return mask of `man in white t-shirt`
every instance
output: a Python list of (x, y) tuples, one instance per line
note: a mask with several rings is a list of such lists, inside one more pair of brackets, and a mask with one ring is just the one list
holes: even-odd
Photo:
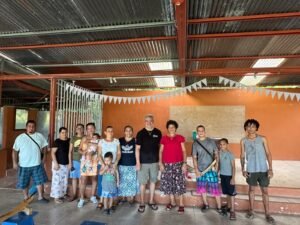
[[(38, 192), (38, 202), (43, 203), (48, 203), (48, 200), (43, 197), (43, 185), (47, 180), (47, 176), (44, 168), (44, 164), (46, 160), (45, 154), (47, 145), (48, 145), (47, 141), (42, 134), (35, 131), (36, 125), (35, 121), (29, 120), (26, 124), (26, 132), (21, 134), (17, 137), (13, 146), (13, 152), (12, 156), (13, 160), (13, 165), (14, 169), (18, 169), (18, 182), (17, 187), (23, 190), (24, 199), (28, 199), (28, 188), (32, 177), (33, 183), (37, 188)], [(44, 154), (43, 161), (42, 160), (42, 154)]]

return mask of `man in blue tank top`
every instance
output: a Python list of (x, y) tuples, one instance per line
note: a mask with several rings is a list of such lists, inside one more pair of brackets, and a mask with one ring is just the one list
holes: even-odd
[(244, 128), (247, 134), (241, 141), (241, 166), (243, 175), (246, 179), (249, 186), (249, 198), (250, 206), (249, 211), (246, 215), (246, 217), (251, 219), (254, 218), (253, 210), (255, 195), (255, 186), (259, 185), (261, 189), (262, 194), (266, 220), (270, 223), (275, 223), (275, 220), (270, 216), (269, 209), (269, 200), (268, 189), (270, 178), (274, 177), (273, 176), (272, 165), (272, 158), (271, 153), (269, 150), (267, 141), (265, 137), (257, 134), (259, 126), (259, 122), (254, 119), (248, 119), (244, 124)]

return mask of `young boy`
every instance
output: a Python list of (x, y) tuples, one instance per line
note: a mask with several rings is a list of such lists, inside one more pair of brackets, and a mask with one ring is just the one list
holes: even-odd
[(237, 194), (235, 188), (235, 159), (233, 154), (228, 149), (228, 141), (226, 138), (222, 138), (219, 142), (220, 152), (220, 171), (221, 185), (223, 194), (227, 195), (227, 207), (225, 207), (225, 212), (228, 211), (230, 212), (230, 216), (229, 219), (232, 220), (236, 220), (235, 210), (234, 207), (235, 201), (235, 197), (233, 197)]
[(118, 171), (114, 165), (112, 164), (113, 156), (112, 152), (106, 152), (104, 156), (104, 164), (102, 164), (99, 174), (103, 176), (102, 179), (102, 192), (101, 197), (103, 197), (104, 205), (104, 211), (107, 215), (111, 214), (112, 207), (113, 201), (114, 198), (117, 197), (117, 188), (119, 185), (119, 176)]

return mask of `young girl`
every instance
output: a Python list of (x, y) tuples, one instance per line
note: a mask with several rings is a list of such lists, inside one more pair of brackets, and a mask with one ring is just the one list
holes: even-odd
[(228, 149), (228, 141), (226, 138), (222, 138), (219, 142), (220, 150), (220, 171), (221, 185), (223, 194), (227, 195), (227, 207), (225, 207), (225, 212), (228, 211), (230, 212), (230, 220), (236, 220), (235, 209), (234, 207), (235, 203), (235, 195), (237, 194), (235, 188), (235, 160), (234, 156)]
[(125, 137), (123, 137), (119, 139), (120, 143), (121, 154), (121, 158), (119, 162), (119, 166), (120, 184), (118, 191), (119, 198), (120, 197), (122, 197), (122, 201), (124, 202), (126, 197), (130, 204), (133, 204), (135, 195), (137, 194), (139, 189), (138, 185), (136, 168), (135, 147), (135, 138), (133, 138), (133, 128), (130, 126), (126, 126), (124, 129)]
[(186, 160), (185, 137), (175, 133), (178, 127), (177, 121), (169, 120), (166, 125), (167, 131), (168, 129), (168, 134), (162, 137), (161, 142), (159, 157), (159, 162), (161, 173), (161, 180), (160, 191), (165, 195), (169, 195), (170, 199), (170, 203), (166, 205), (166, 210), (170, 210), (176, 206), (175, 197), (176, 194), (179, 198), (179, 204), (178, 213), (183, 214), (184, 212), (183, 194), (186, 192), (186, 185), (184, 173), (186, 172)]
[[(113, 135), (113, 127), (109, 126), (107, 126), (104, 132), (105, 138), (100, 140), (98, 146), (98, 151), (99, 163), (100, 165), (104, 165), (104, 157), (107, 152), (111, 152), (113, 156), (112, 161), (113, 164), (115, 168), (116, 169), (121, 156), (119, 141), (119, 140), (114, 138)], [(102, 187), (101, 182), (102, 177), (100, 173), (98, 176), (98, 191), (97, 195), (100, 197), (102, 196), (101, 189), (100, 187)], [(101, 199), (100, 199), (100, 203), (98, 204), (98, 208), (102, 209), (103, 208), (103, 204)], [(113, 206), (113, 211), (115, 208), (115, 206)]]
[(66, 194), (68, 183), (68, 177), (69, 169), (71, 169), (71, 163), (69, 160), (69, 148), (70, 140), (67, 136), (67, 128), (63, 127), (62, 126), (59, 130), (59, 138), (55, 140), (54, 145), (51, 152), (52, 160), (52, 178), (51, 191), (50, 196), (54, 199), (55, 203), (62, 203), (63, 201), (62, 199)]
[(119, 182), (119, 177), (118, 172), (112, 163), (113, 158), (113, 154), (111, 152), (107, 152), (104, 156), (104, 165), (101, 166), (100, 175), (102, 175), (102, 195), (104, 203), (104, 211), (108, 216), (111, 212), (112, 204), (113, 204), (113, 200), (117, 195), (117, 189)]
[(81, 156), (79, 152), (79, 148), (81, 141), (82, 138), (84, 134), (84, 125), (82, 124), (77, 124), (76, 127), (76, 135), (72, 137), (71, 141), (70, 142), (69, 159), (72, 163), (72, 167), (70, 173), (70, 177), (72, 180), (72, 194), (70, 198), (69, 197), (69, 201), (72, 201), (76, 199), (77, 195), (77, 187), (80, 176), (80, 162)]

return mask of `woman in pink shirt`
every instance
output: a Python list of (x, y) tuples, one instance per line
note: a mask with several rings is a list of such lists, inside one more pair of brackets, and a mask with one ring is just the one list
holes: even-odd
[(168, 129), (168, 134), (162, 137), (160, 144), (161, 144), (160, 148), (159, 161), (160, 169), (162, 173), (161, 175), (160, 190), (164, 195), (170, 195), (170, 203), (166, 206), (166, 210), (170, 210), (176, 206), (175, 195), (179, 196), (179, 204), (178, 213), (184, 213), (183, 195), (186, 191), (185, 177), (184, 174), (186, 171), (186, 160), (185, 137), (175, 133), (178, 127), (178, 123), (173, 120), (169, 120), (166, 125), (167, 131)]

